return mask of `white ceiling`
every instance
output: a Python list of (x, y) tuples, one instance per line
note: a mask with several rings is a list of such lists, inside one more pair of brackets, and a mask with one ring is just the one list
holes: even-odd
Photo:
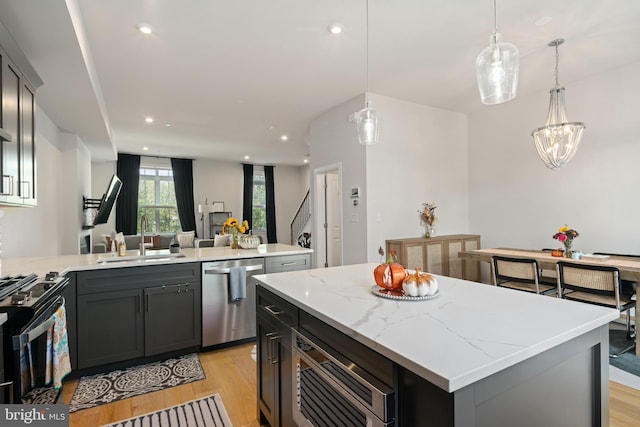
[[(300, 165), (308, 152), (308, 122), (332, 107), (363, 94), (365, 83), (365, 0), (137, 0), (0, 0), (0, 17), (45, 82), (38, 92), (39, 104), (62, 130), (78, 134), (91, 150), (95, 160), (115, 159), (115, 152), (242, 161), (249, 154), (253, 163)], [(487, 45), (493, 26), (493, 0), (370, 0), (370, 90), (374, 93), (464, 113), (487, 107), (480, 103), (475, 80), (475, 57)], [(503, 0), (498, 2), (498, 25), (504, 40), (515, 44), (521, 53), (518, 97), (553, 87), (554, 52), (547, 42), (562, 36), (567, 41), (560, 49), (560, 83), (570, 87), (571, 82), (640, 60), (640, 0)], [(339, 36), (330, 35), (326, 28), (333, 23), (343, 24), (344, 32)], [(139, 23), (151, 24), (155, 32), (147, 37), (136, 30)], [(535, 21), (546, 16), (553, 18), (549, 24), (537, 27)], [(143, 121), (148, 114), (156, 120), (151, 126)], [(278, 139), (284, 132), (290, 137), (286, 143)]]

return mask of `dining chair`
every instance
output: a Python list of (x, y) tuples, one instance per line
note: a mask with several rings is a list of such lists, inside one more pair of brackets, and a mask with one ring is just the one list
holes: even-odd
[(493, 281), (495, 286), (505, 287), (516, 290), (530, 292), (545, 295), (556, 293), (557, 285), (545, 284), (540, 281), (540, 269), (536, 259), (520, 258), (516, 258), (501, 256), (492, 256), (492, 267)]
[[(637, 300), (637, 283), (633, 281), (626, 280), (620, 279), (621, 287), (621, 294), (626, 295), (633, 299)], [(640, 259), (640, 255), (620, 254), (614, 253), (598, 252), (594, 252), (594, 255), (603, 255), (621, 257)], [(637, 332), (635, 329), (635, 324), (631, 323), (631, 328), (627, 334), (627, 339), (630, 340), (634, 338)], [(629, 317), (630, 312), (627, 312), (626, 316)], [(637, 301), (636, 306), (637, 308)], [(637, 316), (637, 310), (636, 313)]]
[[(631, 339), (631, 324), (629, 310), (635, 307), (636, 301), (630, 295), (621, 294), (621, 284), (619, 271), (617, 267), (582, 264), (561, 261), (557, 263), (558, 287), (557, 293), (561, 298), (608, 307), (615, 308), (621, 313), (626, 312), (626, 324), (627, 338)], [(610, 354), (610, 357), (616, 357), (625, 352), (635, 348), (635, 342), (616, 354)]]

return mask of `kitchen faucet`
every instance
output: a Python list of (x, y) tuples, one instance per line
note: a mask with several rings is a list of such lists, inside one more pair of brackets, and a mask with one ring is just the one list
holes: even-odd
[(145, 231), (148, 231), (148, 219), (147, 217), (144, 213), (141, 218), (140, 229), (141, 227), (141, 240), (139, 252), (140, 256), (145, 256), (145, 250), (146, 252), (145, 243)]

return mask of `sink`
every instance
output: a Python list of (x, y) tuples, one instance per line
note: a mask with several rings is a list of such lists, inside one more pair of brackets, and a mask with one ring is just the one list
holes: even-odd
[(181, 253), (170, 253), (169, 250), (156, 250), (154, 251), (148, 250), (144, 256), (139, 255), (138, 251), (129, 251), (128, 253), (134, 252), (133, 254), (124, 256), (113, 256), (110, 254), (99, 255), (97, 262), (99, 264), (105, 264), (127, 262), (136, 262), (140, 263), (153, 262), (168, 261), (179, 258), (185, 257), (185, 255)]

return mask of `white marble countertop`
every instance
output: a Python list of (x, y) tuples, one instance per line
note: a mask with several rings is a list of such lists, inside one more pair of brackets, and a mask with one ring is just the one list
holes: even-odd
[[(312, 250), (296, 246), (275, 243), (265, 245), (266, 249), (263, 254), (256, 249), (232, 249), (228, 247), (188, 248), (180, 249), (184, 257), (177, 258), (140, 261), (136, 260), (119, 262), (99, 263), (100, 257), (107, 257), (111, 254), (64, 255), (60, 256), (30, 257), (10, 258), (2, 259), (0, 268), (2, 276), (18, 274), (26, 274), (35, 273), (39, 276), (44, 276), (47, 272), (54, 271), (63, 274), (73, 271), (81, 271), (111, 268), (136, 267), (137, 266), (224, 260), (240, 258), (251, 258), (301, 254), (314, 252)], [(138, 250), (127, 251), (127, 256), (138, 255)]]
[(449, 392), (453, 392), (594, 329), (610, 322), (618, 317), (618, 312), (612, 309), (446, 277), (436, 276), (441, 294), (435, 299), (420, 301), (401, 301), (385, 299), (372, 294), (374, 264), (357, 265), (254, 276), (270, 290), (302, 309)]

